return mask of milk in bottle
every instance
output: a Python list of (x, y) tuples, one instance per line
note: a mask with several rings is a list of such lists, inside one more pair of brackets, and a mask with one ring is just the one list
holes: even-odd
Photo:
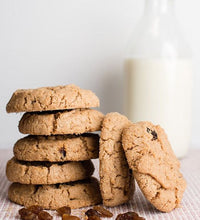
[(135, 122), (140, 121), (151, 121), (156, 124), (160, 124), (165, 130), (176, 156), (180, 158), (186, 155), (190, 142), (191, 120), (191, 112), (192, 72), (192, 66), (190, 52), (179, 31), (174, 14), (173, 8), (174, 0), (146, 0), (145, 11), (144, 15), (137, 27), (133, 36), (127, 47), (127, 52), (124, 63), (124, 81), (125, 97), (125, 113), (131, 121)]

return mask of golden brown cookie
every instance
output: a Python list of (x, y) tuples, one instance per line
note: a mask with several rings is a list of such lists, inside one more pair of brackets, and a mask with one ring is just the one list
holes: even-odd
[(69, 162), (52, 163), (48, 162), (29, 162), (19, 161), (17, 160), (13, 157), (12, 159), (8, 161), (6, 169), (6, 174), (9, 181), (13, 182), (17, 182), (23, 184), (52, 184), (63, 183), (80, 180), (86, 179), (92, 175), (94, 171), (94, 167), (91, 161)]
[(114, 206), (122, 204), (128, 201), (132, 197), (134, 189), (134, 181), (131, 174), (128, 164), (125, 157), (124, 151), (122, 147), (121, 138), (123, 128), (124, 128), (130, 124), (129, 120), (124, 116), (117, 113), (110, 113), (105, 116), (102, 125), (102, 129), (100, 137), (100, 151), (99, 155), (100, 163), (100, 185), (101, 193), (104, 205), (109, 206)]
[(101, 125), (104, 115), (100, 112), (96, 110), (90, 109), (78, 109), (74, 110), (67, 110), (63, 111), (49, 112), (25, 113), (21, 119), (19, 123), (19, 131), (24, 134), (40, 135), (65, 134), (81, 134), (83, 133), (97, 131), (101, 129)]
[(73, 161), (80, 161), (93, 159), (98, 158), (99, 152), (99, 135), (97, 134), (87, 133), (89, 134), (83, 134), (78, 136), (74, 135), (64, 135), (42, 136), (32, 136), (30, 135), (17, 141), (15, 145), (13, 150), (16, 159), (26, 161), (48, 161), (52, 162)]
[(34, 89), (26, 89), (16, 90), (13, 94), (10, 100), (7, 105), (6, 109), (8, 113), (13, 112), (29, 112), (42, 111), (59, 110), (79, 108), (83, 108), (98, 107), (99, 105), (99, 99), (92, 91), (88, 90), (81, 89), (75, 85), (72, 84), (64, 86), (49, 87), (45, 87)]
[(41, 206), (46, 209), (50, 209), (54, 210), (64, 206), (68, 206), (72, 208), (79, 208), (87, 206), (95, 205), (101, 203), (101, 198), (98, 181), (94, 177), (86, 180), (66, 184), (46, 185), (26, 185), (18, 183), (14, 183), (9, 187), (8, 194), (9, 199), (14, 202), (21, 205), (28, 207), (33, 205), (37, 205)]
[(186, 183), (182, 175), (179, 170), (180, 166), (179, 162), (175, 156), (165, 133), (163, 129), (158, 125), (154, 125), (149, 122), (140, 122), (135, 124), (134, 124), (129, 127), (124, 129), (122, 137), (122, 141), (124, 150), (130, 167), (133, 171), (134, 176), (141, 190), (147, 199), (159, 210), (164, 212), (168, 212), (179, 206), (184, 192), (186, 187)]

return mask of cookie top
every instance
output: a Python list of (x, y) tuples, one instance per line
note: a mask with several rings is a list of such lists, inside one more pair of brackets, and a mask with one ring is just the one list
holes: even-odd
[(48, 161), (52, 162), (73, 161), (80, 161), (94, 159), (98, 158), (99, 152), (99, 135), (91, 133), (87, 133), (80, 135), (64, 135), (42, 136), (34, 136), (30, 135), (23, 138), (19, 140), (15, 143), (13, 151), (16, 159), (26, 161)]
[(122, 137), (122, 141), (124, 150), (129, 164), (129, 167), (133, 170), (134, 176), (141, 190), (147, 199), (159, 210), (164, 212), (168, 212), (172, 210), (177, 207), (181, 201), (184, 192), (186, 187), (186, 183), (182, 175), (179, 170), (180, 168), (180, 164), (173, 152), (169, 142), (167, 136), (162, 128), (158, 125), (154, 125), (149, 122), (137, 122), (139, 123), (133, 124), (129, 127), (124, 129)]
[(100, 154), (99, 152), (100, 165), (99, 169), (100, 175), (100, 185), (101, 193), (104, 205), (109, 206), (114, 206), (122, 204), (126, 202), (130, 199), (133, 194), (132, 193), (134, 189), (134, 181), (132, 180), (132, 176), (127, 162), (125, 156), (124, 151), (122, 147), (121, 138), (123, 128), (124, 128), (130, 124), (129, 120), (126, 117), (115, 112), (116, 113), (110, 113), (106, 115), (103, 121), (102, 125), (102, 129), (100, 137)]
[(70, 85), (51, 87), (45, 87), (34, 89), (24, 89), (16, 90), (13, 94), (10, 100), (7, 105), (6, 109), (8, 113), (15, 112), (29, 112), (42, 111), (59, 110), (79, 108), (83, 108), (98, 107), (99, 105), (99, 100), (97, 96), (91, 91), (82, 89), (75, 85), (69, 84)]
[(24, 134), (39, 135), (72, 134), (81, 134), (83, 133), (97, 131), (101, 129), (101, 125), (104, 115), (100, 112), (96, 110), (90, 109), (76, 109), (74, 110), (70, 110), (50, 112), (25, 113), (22, 117), (19, 123), (19, 131)]
[(24, 184), (53, 184), (62, 183), (80, 180), (85, 179), (89, 177), (93, 174), (94, 170), (94, 167), (91, 161), (71, 162), (54, 163), (46, 162), (29, 162), (19, 161), (17, 160), (13, 157), (12, 159), (8, 161), (6, 169), (6, 174), (9, 181), (14, 182), (18, 182)]
[(27, 207), (34, 205), (38, 205), (43, 207), (45, 209), (50, 209), (54, 210), (64, 206), (68, 206), (73, 209), (78, 208), (95, 205), (101, 203), (101, 198), (98, 181), (94, 177), (86, 180), (75, 182), (67, 184), (45, 185), (25, 185), (18, 183), (14, 183), (9, 187), (8, 194), (9, 199), (14, 202)]

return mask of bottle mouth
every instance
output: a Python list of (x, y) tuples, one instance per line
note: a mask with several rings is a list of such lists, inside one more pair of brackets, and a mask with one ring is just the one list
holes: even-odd
[(171, 13), (174, 9), (174, 0), (146, 0), (145, 3), (145, 13), (150, 14), (148, 13), (160, 14), (167, 13)]

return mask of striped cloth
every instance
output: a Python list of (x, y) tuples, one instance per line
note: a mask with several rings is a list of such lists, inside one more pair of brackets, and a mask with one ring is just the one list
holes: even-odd
[[(134, 211), (147, 220), (194, 220), (200, 220), (200, 150), (191, 150), (186, 158), (182, 159), (181, 164), (182, 171), (187, 181), (188, 186), (186, 191), (181, 205), (183, 207), (178, 208), (173, 211), (169, 213), (162, 213), (153, 208), (150, 203), (146, 200), (140, 191), (137, 186), (137, 188), (133, 199), (127, 204), (112, 208), (108, 208), (114, 215), (113, 220), (120, 213), (130, 211)], [(0, 213), (0, 219), (4, 220), (7, 219), (19, 219), (18, 210), (22, 207), (11, 202), (7, 198), (7, 193), (8, 187), (10, 183), (6, 180), (5, 171), (6, 161), (12, 157), (12, 150), (0, 150)], [(84, 219), (84, 212), (89, 208), (84, 208), (82, 209), (72, 210), (72, 214), (78, 216), (82, 219)], [(98, 160), (94, 160), (95, 165), (96, 167), (95, 176), (98, 176)], [(52, 219), (62, 219), (58, 217), (54, 211), (51, 211), (50, 213), (55, 217)]]

